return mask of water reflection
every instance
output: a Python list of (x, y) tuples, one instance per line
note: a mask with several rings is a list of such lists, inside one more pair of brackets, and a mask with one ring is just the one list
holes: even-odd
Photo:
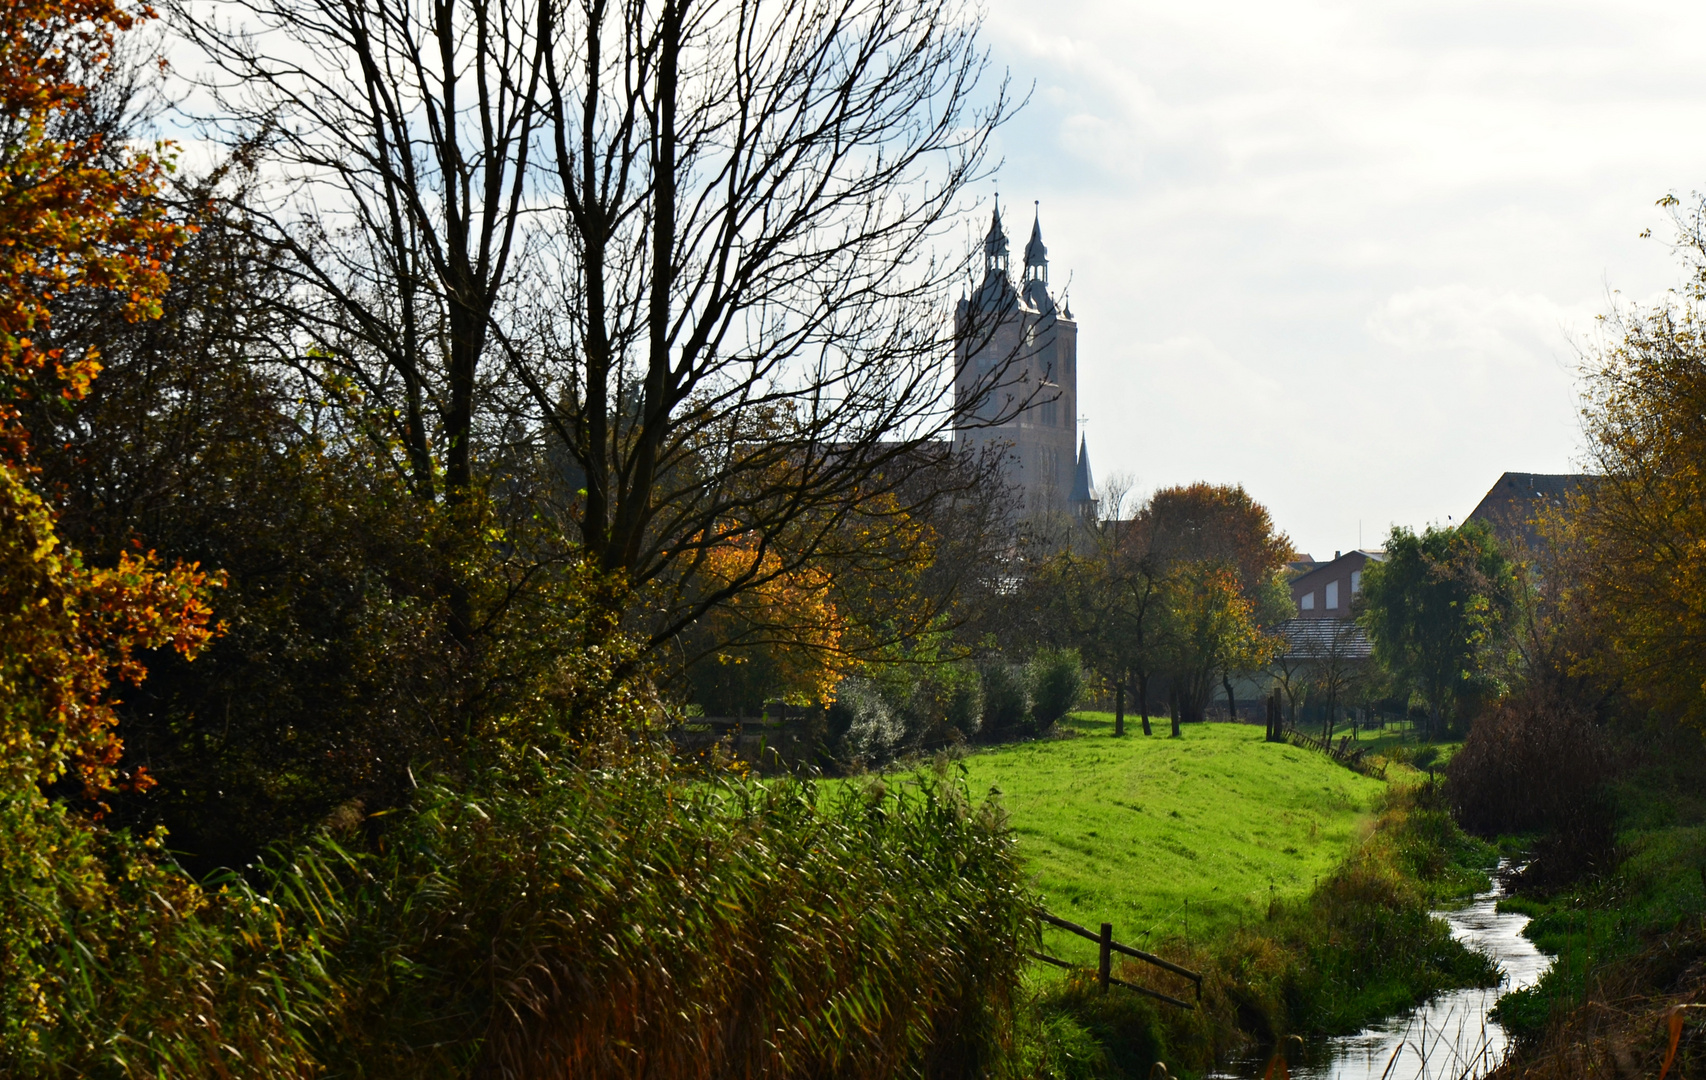
[[(1535, 984), (1552, 961), (1521, 934), (1529, 919), (1525, 916), (1494, 911), (1503, 887), (1497, 885), (1464, 908), (1436, 913), (1450, 925), (1454, 936), (1468, 946), (1488, 954), (1500, 964), (1506, 977), (1498, 987), (1442, 993), (1420, 1007), (1376, 1024), (1359, 1033), (1312, 1044), (1301, 1062), (1294, 1062), (1290, 1075), (1297, 1080), (1452, 1080), (1483, 1075), (1502, 1061), (1509, 1043), (1505, 1030), (1487, 1015), (1501, 994)], [(1267, 1062), (1233, 1062), (1226, 1078), (1260, 1076)]]

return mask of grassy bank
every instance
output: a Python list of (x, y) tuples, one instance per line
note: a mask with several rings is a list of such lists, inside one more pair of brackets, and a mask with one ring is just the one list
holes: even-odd
[[(1069, 727), (1081, 737), (1003, 746), (966, 757), (968, 787), (977, 794), (997, 789), (1019, 842), (1018, 849), (1051, 911), (1088, 926), (1111, 921), (1118, 939), (1145, 947), (1219, 939), (1243, 925), (1263, 920), (1273, 901), (1298, 901), (1335, 870), (1368, 833), (1384, 783), (1351, 772), (1317, 754), (1291, 746), (1266, 743), (1259, 727), (1228, 724), (1187, 725), (1181, 739), (1142, 735), (1134, 721), (1124, 739), (1108, 738), (1112, 717), (1094, 713), (1075, 716)], [(1093, 962), (1095, 946), (1060, 931), (1049, 931), (1045, 943), (1056, 955)]]
[[(1049, 984), (1038, 994), (1036, 1020), (1043, 1052), (1039, 1074), (1065, 1078), (1141, 1077), (1160, 1059), (1176, 1074), (1202, 1073), (1230, 1053), (1255, 1051), (1288, 1034), (1319, 1035), (1350, 1032), (1449, 987), (1493, 984), (1498, 972), (1483, 956), (1466, 951), (1428, 910), (1487, 884), (1483, 869), (1497, 852), (1462, 835), (1424, 785), (1398, 785), (1385, 794), (1364, 839), (1306, 896), (1275, 902), (1259, 921), (1248, 921), (1202, 942), (1171, 941), (1158, 947), (1161, 953), (1206, 975), (1202, 1007), (1193, 1011), (1176, 1010), (1120, 990), (1101, 996), (1090, 978), (1077, 976)], [(1166, 976), (1145, 965), (1122, 964), (1121, 978), (1177, 992)]]
[[(1502, 1073), (1531, 1080), (1603, 1072), (1656, 1074), (1669, 1047), (1667, 1016), (1675, 1006), (1706, 1002), (1706, 756), (1695, 733), (1681, 733), (1666, 740), (1642, 744), (1633, 765), (1610, 787), (1608, 811), (1616, 822), (1616, 868), (1551, 894), (1514, 896), (1500, 906), (1533, 916), (1525, 934), (1556, 958), (1552, 969), (1535, 987), (1501, 998), (1495, 1016), (1522, 1039), (1522, 1052)], [(1698, 1008), (1679, 1013), (1684, 1020), (1671, 1075), (1698, 1076), (1706, 1065), (1706, 1031)]]
[[(1117, 938), (1151, 949), (1206, 975), (1202, 1009), (1183, 1012), (1117, 988), (1103, 997), (1091, 977), (1036, 969), (1030, 1042), (1037, 1076), (1145, 1077), (1155, 1061), (1164, 1059), (1175, 1074), (1203, 1072), (1225, 1054), (1291, 1034), (1348, 1032), (1447, 987), (1489, 983), (1495, 975), (1484, 959), (1459, 947), (1428, 910), (1484, 887), (1496, 850), (1461, 834), (1420, 772), (1399, 765), (1388, 783), (1358, 775), (1314, 752), (1265, 742), (1261, 728), (1227, 724), (1187, 725), (1181, 738), (1145, 737), (1134, 722), (1123, 739), (1111, 738), (1111, 716), (1091, 713), (1073, 717), (1070, 737), (994, 748), (963, 759), (972, 792), (999, 791), (1024, 864), (1051, 911), (1086, 925), (1113, 922)], [(1125, 963), (1119, 976), (1176, 995), (1189, 993), (1189, 983), (1145, 965)], [(1044, 948), (1082, 963), (1094, 963), (1094, 945), (1051, 929)]]

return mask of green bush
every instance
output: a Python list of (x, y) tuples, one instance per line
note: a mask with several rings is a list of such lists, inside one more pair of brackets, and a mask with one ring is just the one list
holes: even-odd
[(1033, 712), (1037, 725), (1045, 729), (1057, 723), (1079, 704), (1085, 685), (1085, 678), (1078, 651), (1070, 649), (1059, 650), (1043, 649), (1037, 652), (1030, 665), (1030, 680), (1034, 690)]
[(984, 664), (981, 671), (983, 710), (982, 732), (986, 738), (995, 740), (1018, 737), (1029, 732), (1032, 726), (1032, 689), (1027, 668), (998, 659)]
[(861, 677), (849, 677), (837, 685), (835, 702), (828, 709), (828, 732), (831, 758), (844, 765), (869, 767), (889, 761), (906, 737), (905, 723), (896, 717), (882, 687), (872, 680)]
[(982, 682), (975, 668), (956, 669), (947, 702), (945, 721), (949, 729), (968, 739), (978, 736), (982, 726), (984, 709)]

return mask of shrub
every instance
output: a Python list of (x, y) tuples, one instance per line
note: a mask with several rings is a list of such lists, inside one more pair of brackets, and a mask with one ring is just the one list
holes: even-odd
[(950, 729), (969, 739), (975, 737), (982, 728), (984, 709), (982, 682), (978, 672), (970, 667), (958, 671), (948, 698), (945, 720)]
[(889, 760), (905, 736), (904, 725), (896, 718), (879, 686), (871, 680), (861, 677), (850, 677), (839, 683), (836, 692), (836, 700), (828, 711), (828, 732), (833, 756), (842, 763), (871, 766)]
[(881, 684), (891, 709), (904, 730), (904, 745), (910, 749), (932, 749), (977, 732), (981, 724), (981, 700), (977, 690), (978, 674), (973, 668), (943, 662), (917, 665), (895, 665), (886, 672)]
[(983, 708), (983, 734), (990, 739), (1014, 738), (1029, 731), (1032, 723), (1032, 691), (1027, 668), (998, 659), (987, 663), (981, 669)]
[(647, 766), (592, 772), (541, 762), (472, 791), (430, 786), (378, 855), (351, 856), (328, 841), (289, 870), (295, 912), (325, 919), (336, 938), (336, 972), (349, 1005), (328, 1035), (325, 1065), (333, 1074), (380, 1078), (494, 1075), (514, 1077), (895, 1076), (981, 1077), (1006, 1071), (1025, 946), (1036, 934), (1031, 898), (1001, 815), (940, 775), (825, 789), (808, 782), (673, 778)]
[(1045, 729), (1059, 722), (1078, 704), (1084, 690), (1085, 679), (1078, 652), (1071, 649), (1060, 650), (1044, 649), (1038, 651), (1030, 664), (1030, 680), (1034, 690), (1033, 713), (1038, 726)]
[(1534, 689), (1503, 702), (1473, 726), (1463, 746), (1447, 765), (1447, 796), (1455, 817), (1467, 829), (1489, 835), (1504, 832), (1546, 831), (1532, 847), (1532, 858), (1514, 883), (1519, 892), (1546, 893), (1611, 868), (1616, 862), (1614, 818), (1605, 788), (1614, 764), (1607, 742), (1585, 708)]
[(28, 794), (0, 801), (0, 1026), (0, 1076), (23, 1078), (146, 1077), (153, 1079), (212, 1076), (301, 1077), (317, 1075), (307, 1025), (326, 1017), (334, 996), (314, 922), (283, 919), (279, 909), (237, 881), (209, 896), (163, 859), (158, 836), (142, 841), (78, 820), (67, 808)]
[(1467, 829), (1485, 834), (1553, 829), (1568, 825), (1589, 810), (1597, 810), (1611, 763), (1606, 742), (1585, 708), (1532, 691), (1501, 703), (1472, 728), (1461, 750), (1452, 757), (1446, 771), (1448, 779), (1447, 795), (1457, 820)]

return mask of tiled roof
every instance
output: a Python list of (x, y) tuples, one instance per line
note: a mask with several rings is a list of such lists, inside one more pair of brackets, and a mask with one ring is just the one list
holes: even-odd
[(1285, 658), (1295, 660), (1321, 660), (1336, 656), (1349, 660), (1364, 660), (1372, 657), (1372, 644), (1360, 624), (1350, 619), (1323, 618), (1319, 619), (1292, 619), (1281, 623), (1274, 629), (1287, 643)]

